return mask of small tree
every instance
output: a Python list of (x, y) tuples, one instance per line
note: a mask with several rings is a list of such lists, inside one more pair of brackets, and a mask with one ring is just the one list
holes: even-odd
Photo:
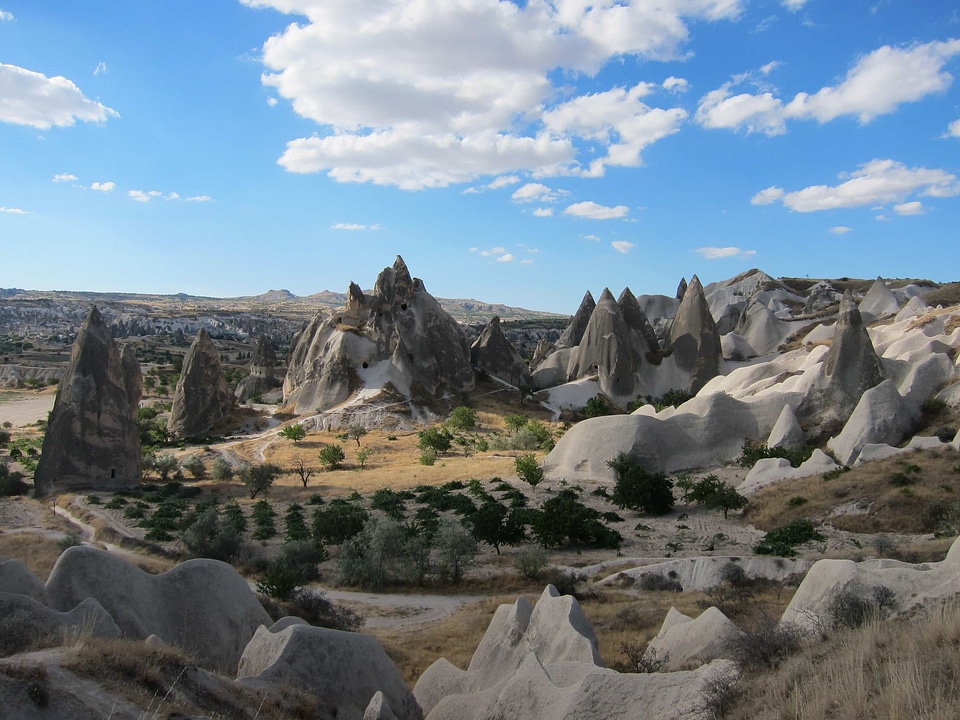
[(292, 441), (296, 444), (299, 444), (306, 436), (306, 430), (301, 424), (293, 424), (285, 427), (278, 434), (279, 436)]
[(347, 436), (355, 440), (358, 448), (361, 447), (360, 439), (368, 433), (368, 431), (363, 425), (355, 424), (349, 427), (347, 431)]
[(473, 430), (476, 426), (477, 420), (475, 411), (468, 407), (464, 406), (460, 406), (453, 409), (447, 421), (447, 426), (459, 430)]
[(528, 419), (525, 415), (519, 414), (508, 414), (503, 417), (503, 421), (506, 427), (511, 430), (516, 431), (527, 425)]
[(339, 468), (345, 458), (345, 454), (341, 445), (337, 444), (330, 444), (324, 446), (319, 452), (319, 458), (322, 464), (326, 466), (329, 471)]
[(339, 545), (361, 532), (369, 514), (363, 508), (341, 499), (335, 499), (329, 503), (326, 509), (317, 508), (313, 513), (312, 526), (314, 540), (319, 543)]
[(219, 457), (212, 462), (211, 473), (214, 480), (226, 482), (232, 480), (234, 476), (234, 468), (225, 460)]
[(252, 536), (254, 540), (264, 541), (272, 537), (276, 534), (276, 530), (274, 520), (276, 514), (272, 507), (265, 501), (261, 500), (254, 504), (252, 511), (252, 516), (255, 522), (256, 528)]
[(544, 477), (544, 472), (537, 460), (535, 455), (531, 453), (527, 453), (520, 456), (515, 459), (515, 468), (519, 478), (526, 482), (533, 487), (540, 483)]
[(277, 465), (270, 463), (259, 463), (261, 464), (247, 465), (241, 470), (240, 477), (242, 483), (247, 486), (250, 494), (250, 498), (253, 499), (260, 493), (267, 493), (278, 476), (282, 474), (282, 469)]
[(740, 509), (746, 506), (748, 502), (747, 498), (741, 495), (732, 487), (723, 482), (716, 475), (712, 474), (694, 484), (692, 488), (687, 494), (687, 499), (709, 509), (715, 509), (722, 510), (725, 519), (727, 519), (729, 511)]
[(488, 500), (481, 505), (476, 512), (469, 516), (467, 522), (472, 526), (472, 534), (475, 540), (486, 543), (494, 548), (499, 556), (501, 544), (515, 545), (525, 540), (526, 535), (523, 523), (518, 519), (516, 511), (511, 511), (501, 503), (494, 500)]
[(313, 474), (313, 469), (307, 468), (302, 458), (299, 458), (293, 468), (293, 470), (298, 476), (304, 488), (306, 488), (310, 479)]
[(612, 501), (618, 507), (639, 510), (656, 515), (661, 515), (670, 511), (673, 506), (672, 481), (662, 473), (649, 473), (637, 459), (621, 451), (614, 460), (610, 460), (606, 463), (614, 472), (616, 480)]
[(304, 520), (303, 509), (299, 504), (295, 503), (289, 506), (286, 512), (285, 517), (286, 535), (285, 533), (286, 542), (297, 542), (309, 540), (311, 535)]
[(454, 520), (444, 520), (441, 524), (434, 538), (434, 544), (437, 554), (437, 571), (441, 578), (456, 584), (462, 579), (464, 570), (475, 561), (478, 550), (476, 541), (469, 531), (461, 524)]
[(206, 476), (206, 469), (205, 465), (198, 455), (192, 455), (182, 463), (181, 468), (189, 473), (197, 481), (204, 479)]
[(177, 468), (177, 462), (175, 457), (169, 453), (164, 453), (156, 457), (154, 464), (155, 470), (157, 471), (160, 481), (165, 483), (169, 481), (171, 475)]
[(418, 448), (422, 451), (432, 450), (438, 454), (446, 452), (450, 449), (452, 441), (452, 434), (445, 428), (440, 428), (432, 427), (418, 432)]
[(359, 448), (356, 454), (357, 461), (362, 469), (370, 456), (370, 452), (368, 448)]

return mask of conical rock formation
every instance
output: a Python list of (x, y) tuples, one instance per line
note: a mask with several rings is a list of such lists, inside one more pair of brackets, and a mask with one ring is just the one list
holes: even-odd
[(590, 318), (577, 349), (572, 356), (568, 374), (568, 381), (596, 374), (602, 392), (612, 398), (635, 397), (636, 379), (635, 374), (638, 367), (637, 349), (632, 342), (633, 336), (624, 319), (619, 306), (609, 290), (605, 288)]
[(239, 383), (235, 393), (240, 402), (245, 402), (253, 396), (264, 394), (278, 387), (281, 383), (275, 376), (276, 354), (269, 338), (264, 335), (260, 335), (251, 359), (248, 376)]
[(499, 317), (494, 316), (471, 347), (470, 351), (471, 361), (475, 367), (507, 382), (516, 387), (529, 387), (531, 383), (530, 375), (522, 358), (503, 333)]
[(689, 283), (671, 327), (669, 345), (672, 349), (678, 368), (689, 373), (691, 377), (690, 390), (695, 393), (712, 378), (719, 374), (722, 360), (720, 337), (709, 307), (699, 278), (695, 274)]
[(570, 323), (565, 329), (555, 344), (556, 349), (571, 348), (579, 345), (593, 312), (596, 307), (596, 302), (588, 289), (585, 294), (573, 318)]
[(125, 385), (129, 402), (131, 407), (131, 412), (135, 415), (142, 397), (143, 391), (143, 378), (140, 365), (133, 347), (128, 343), (123, 346), (121, 354), (121, 359), (124, 373)]
[(847, 292), (841, 302), (838, 320), (835, 327), (832, 345), (823, 362), (822, 371), (827, 380), (825, 395), (827, 414), (846, 420), (866, 390), (876, 386), (884, 379), (881, 363), (852, 296)]
[(234, 397), (230, 392), (225, 380), (217, 350), (205, 329), (201, 329), (198, 333), (185, 356), (181, 374), (176, 386), (167, 430), (179, 437), (187, 438), (204, 436), (229, 414), (235, 405)]
[(81, 487), (114, 490), (138, 485), (141, 477), (139, 433), (134, 420), (133, 403), (127, 392), (135, 392), (135, 378), (128, 377), (120, 352), (97, 308), (93, 307), (80, 329), (72, 350), (70, 362), (60, 384), (43, 443), (41, 455), (35, 474), (35, 493), (40, 498), (55, 490)]

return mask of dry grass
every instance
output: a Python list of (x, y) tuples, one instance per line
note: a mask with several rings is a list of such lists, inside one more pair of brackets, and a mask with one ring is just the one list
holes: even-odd
[(45, 582), (61, 552), (55, 540), (38, 534), (22, 533), (6, 533), (0, 534), (0, 556), (19, 559), (26, 565), (28, 569), (42, 581)]
[(879, 620), (857, 630), (836, 631), (826, 642), (813, 641), (800, 654), (786, 661), (777, 669), (768, 673), (746, 675), (741, 682), (742, 697), (732, 712), (724, 716), (732, 720), (819, 720), (824, 717), (839, 720), (858, 720), (868, 718), (883, 718), (893, 720), (954, 720), (960, 705), (960, 604), (955, 601), (909, 621), (892, 622)]
[[(915, 451), (899, 457), (858, 466), (832, 480), (825, 480), (820, 476), (784, 481), (758, 491), (744, 512), (744, 520), (765, 531), (801, 519), (809, 519), (817, 523), (828, 522), (838, 529), (863, 533), (928, 533), (936, 530), (936, 509), (960, 503), (960, 456), (951, 451)], [(891, 480), (898, 474), (907, 478), (908, 485), (897, 485)], [(791, 499), (800, 497), (807, 501), (802, 504), (790, 503)]]

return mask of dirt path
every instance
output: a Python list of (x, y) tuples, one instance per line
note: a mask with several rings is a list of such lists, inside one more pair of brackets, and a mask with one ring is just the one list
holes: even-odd
[(408, 631), (416, 630), (421, 625), (441, 620), (463, 606), (485, 600), (484, 596), (446, 595), (391, 594), (382, 594), (322, 589), (328, 599), (345, 605), (366, 618), (365, 627), (372, 629), (387, 628)]
[(35, 423), (39, 420), (46, 419), (48, 412), (52, 410), (56, 395), (54, 393), (40, 394), (0, 393), (0, 423), (9, 422), (14, 426), (23, 426)]

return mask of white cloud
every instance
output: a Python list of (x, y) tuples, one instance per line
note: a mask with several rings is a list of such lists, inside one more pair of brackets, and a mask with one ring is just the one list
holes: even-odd
[(852, 228), (845, 226), (834, 226), (829, 229), (830, 233), (838, 235), (842, 235), (851, 232)]
[(515, 184), (519, 183), (521, 179), (514, 175), (507, 175), (495, 178), (493, 181), (486, 186), (488, 189), (495, 190)]
[(116, 187), (115, 183), (111, 181), (102, 183), (98, 182), (94, 182), (91, 184), (89, 189), (92, 190), (107, 193), (112, 192)]
[(511, 195), (511, 199), (519, 203), (530, 202), (555, 202), (559, 197), (560, 193), (543, 184), (537, 183), (527, 183), (518, 189)]
[(514, 260), (514, 256), (508, 253), (502, 255), (496, 259), (496, 262), (506, 263), (507, 262), (511, 262)]
[(634, 247), (634, 243), (626, 241), (614, 241), (610, 244), (618, 253), (626, 254), (630, 249)]
[(366, 224), (345, 223), (337, 223), (331, 226), (331, 229), (338, 230), (356, 231), (373, 230), (379, 230), (380, 228), (379, 224), (366, 225)]
[(877, 214), (874, 219), (877, 221), (884, 222), (889, 222), (890, 218), (883, 214)]
[(563, 214), (583, 218), (599, 220), (623, 218), (628, 214), (629, 210), (627, 206), (623, 205), (612, 207), (603, 206), (591, 201), (587, 201), (573, 204), (564, 209)]
[(14, 214), (21, 215), (32, 214), (27, 211), (17, 208), (9, 208), (0, 206), (0, 213)]
[(495, 247), (490, 251), (494, 254), (501, 254), (506, 253), (506, 249), (498, 246), (499, 247)]
[(178, 200), (181, 198), (180, 197), (179, 193), (175, 192), (170, 192), (166, 197), (167, 200)]
[(706, 259), (711, 260), (733, 258), (747, 259), (755, 255), (757, 251), (751, 250), (745, 250), (738, 247), (700, 247), (695, 251)]
[(146, 203), (153, 199), (163, 196), (163, 193), (154, 190), (145, 192), (140, 190), (129, 190), (127, 193), (128, 197), (134, 201)]
[(686, 92), (689, 88), (689, 83), (686, 79), (670, 76), (662, 83), (662, 87), (667, 90), (673, 92)]
[(952, 84), (953, 76), (943, 69), (947, 62), (960, 53), (960, 38), (903, 47), (884, 46), (859, 59), (839, 84), (822, 88), (814, 94), (800, 92), (786, 104), (770, 90), (757, 93), (733, 93), (733, 88), (750, 78), (750, 74), (738, 77), (703, 96), (696, 111), (696, 120), (706, 128), (723, 128), (776, 135), (786, 132), (786, 120), (814, 120), (825, 123), (843, 116), (854, 116), (864, 125), (879, 116), (893, 112), (903, 103), (918, 101), (929, 95), (944, 91)]
[(772, 61), (762, 66), (761, 66), (759, 70), (761, 74), (765, 76), (770, 74), (774, 70), (781, 65), (781, 61)]
[[(267, 39), (262, 48), (263, 84), (291, 103), (294, 112), (320, 126), (316, 137), (292, 139), (279, 163), (292, 172), (325, 172), (337, 182), (364, 182), (418, 189), (472, 181), (481, 176), (517, 172), (547, 176), (562, 173), (600, 173), (605, 165), (639, 164), (639, 152), (648, 144), (674, 131), (687, 114), (681, 109), (651, 109), (631, 98), (614, 121), (604, 120), (604, 135), (583, 144), (572, 126), (558, 136), (544, 131), (544, 114), (557, 108), (557, 98), (569, 98), (560, 84), (572, 77), (594, 77), (607, 62), (624, 57), (660, 60), (684, 59), (692, 22), (736, 20), (746, 0), (661, 0), (657, 3), (568, 0), (523, 2), (480, 0), (449, 2), (354, 0), (242, 0), (247, 6), (272, 8), (299, 17), (283, 31)], [(580, 157), (602, 159), (584, 171)], [(609, 145), (623, 146), (603, 157)]]
[(894, 205), (893, 209), (898, 214), (902, 216), (919, 215), (924, 213), (924, 207), (920, 201), (913, 201)]
[(57, 183), (72, 182), (77, 181), (79, 178), (75, 175), (68, 173), (63, 173), (57, 174), (53, 177), (53, 182)]
[(536, 217), (549, 217), (553, 216), (554, 212), (553, 208), (538, 208), (533, 211), (533, 215)]
[(600, 242), (601, 238), (593, 234), (590, 234), (586, 235), (582, 235), (583, 239), (589, 240), (595, 242)]
[(947, 137), (960, 138), (960, 119), (959, 119), (949, 124), (946, 134), (942, 137)]
[(784, 194), (784, 189), (774, 186), (772, 186), (760, 191), (753, 196), (750, 201), (752, 205), (765, 205), (770, 204), (780, 199)]
[(100, 75), (102, 74), (106, 74), (108, 70), (105, 62), (99, 62), (95, 68), (93, 72), (94, 76)]
[(876, 159), (860, 166), (856, 171), (839, 175), (845, 181), (836, 186), (816, 185), (782, 195), (782, 201), (785, 206), (797, 212), (810, 212), (834, 209), (902, 203), (907, 196), (915, 194), (930, 197), (947, 197), (960, 195), (960, 183), (955, 176), (941, 169), (909, 168), (901, 163), (887, 159)]
[(520, 263), (526, 265), (530, 265), (534, 264), (534, 260), (532, 259), (527, 258), (521, 260)]
[(14, 16), (10, 12), (4, 11), (0, 8), (0, 22), (6, 22), (14, 20)]
[(0, 122), (24, 125), (45, 130), (53, 126), (64, 127), (73, 125), (76, 120), (101, 123), (112, 117), (119, 117), (117, 112), (98, 102), (86, 98), (74, 83), (62, 76), (50, 77), (12, 65), (0, 64)]
[(267, 106), (273, 107), (276, 106), (279, 102), (276, 97), (271, 96), (266, 99)]
[(782, 0), (782, 5), (790, 11), (795, 12), (799, 10), (806, 4), (807, 0)]
[(211, 197), (206, 195), (200, 195), (196, 196), (189, 196), (184, 199), (188, 202), (196, 202), (203, 203), (212, 202), (215, 200)]

